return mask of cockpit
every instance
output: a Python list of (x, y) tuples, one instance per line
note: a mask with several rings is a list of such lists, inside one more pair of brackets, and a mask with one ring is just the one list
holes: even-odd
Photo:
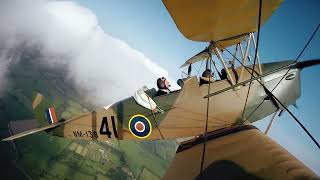
[[(215, 42), (210, 42), (208, 47), (199, 53), (187, 60), (180, 68), (187, 67), (187, 72), (182, 71), (183, 73), (182, 78), (177, 80), (177, 84), (182, 88), (180, 90), (172, 91), (170, 93), (161, 95), (157, 94), (157, 90), (153, 88), (137, 91), (134, 96), (137, 103), (145, 107), (145, 108), (153, 110), (158, 105), (165, 106), (166, 102), (176, 98), (180, 92), (188, 91), (188, 93), (198, 94), (202, 99), (208, 92), (208, 86), (211, 85), (210, 94), (220, 90), (228, 88), (251, 78), (251, 72), (253, 71), (255, 76), (258, 76), (262, 74), (262, 70), (258, 54), (257, 56), (257, 64), (253, 65), (248, 65), (248, 60), (250, 63), (253, 53), (249, 53), (250, 46), (255, 46), (253, 33), (248, 33), (248, 34), (241, 36), (242, 42), (237, 44), (229, 49), (223, 48), (219, 48), (219, 44)], [(242, 48), (242, 44), (244, 44), (245, 49)], [(189, 84), (185, 87), (187, 82)], [(233, 50), (233, 53), (229, 52)]]
[[(231, 86), (248, 79), (248, 73), (250, 74), (252, 73), (247, 71), (254, 71), (254, 75), (262, 75), (262, 70), (258, 52), (256, 58), (256, 63), (253, 69), (253, 65), (248, 65), (252, 59), (251, 57), (254, 56), (254, 51), (249, 51), (253, 48), (255, 50), (256, 46), (254, 35), (253, 33), (249, 33), (238, 37), (242, 41), (227, 49), (220, 45), (229, 40), (222, 40), (222, 43), (216, 42), (210, 42), (208, 47), (207, 47), (202, 51), (189, 59), (181, 66), (181, 68), (188, 67), (188, 72), (183, 74), (187, 77), (197, 76), (199, 81), (199, 86), (203, 85), (202, 81), (206, 78), (208, 78), (208, 72), (211, 71), (210, 83), (216, 83), (220, 81), (227, 81)], [(208, 83), (210, 81), (207, 79)]]

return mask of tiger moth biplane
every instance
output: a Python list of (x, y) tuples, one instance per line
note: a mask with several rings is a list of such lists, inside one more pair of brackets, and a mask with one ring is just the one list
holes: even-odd
[[(194, 137), (180, 142), (176, 155), (164, 178), (169, 179), (209, 179), (213, 177), (220, 179), (240, 178), (261, 179), (317, 178), (316, 174), (283, 148), (250, 124), (273, 114), (272, 122), (278, 114), (294, 104), (301, 94), (300, 70), (320, 63), (320, 60), (308, 60), (298, 62), (294, 60), (278, 61), (267, 63), (260, 63), (258, 51), (258, 40), (254, 38), (259, 29), (281, 4), (283, 0), (240, 0), (236, 1), (226, 0), (204, 0), (200, 3), (190, 0), (179, 0), (173, 1), (163, 0), (164, 4), (179, 30), (189, 40), (209, 43), (205, 49), (186, 61), (181, 67), (189, 67), (185, 77), (177, 81), (181, 88), (166, 95), (156, 96), (156, 89), (139, 89), (133, 96), (91, 112), (66, 120), (58, 120), (57, 115), (50, 103), (39, 93), (35, 93), (32, 106), (42, 127), (23, 132), (4, 139), (5, 141), (12, 140), (43, 131), (47, 131), (53, 135), (71, 139), (96, 140), (103, 141), (115, 139), (120, 140), (150, 140), (173, 139), (188, 137)], [(219, 77), (209, 79), (209, 83), (200, 85), (198, 76), (192, 76), (192, 67), (199, 62), (205, 62), (205, 68), (214, 71)], [(226, 50), (230, 53), (229, 58), (225, 59)], [(221, 72), (217, 66), (222, 67)]]

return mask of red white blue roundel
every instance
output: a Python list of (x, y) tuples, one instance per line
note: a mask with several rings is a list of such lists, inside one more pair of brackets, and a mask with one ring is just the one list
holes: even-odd
[(138, 138), (146, 138), (150, 135), (152, 131), (152, 127), (150, 122), (148, 118), (142, 115), (138, 114), (131, 117), (129, 121), (129, 125), (128, 126), (131, 133), (133, 135)]

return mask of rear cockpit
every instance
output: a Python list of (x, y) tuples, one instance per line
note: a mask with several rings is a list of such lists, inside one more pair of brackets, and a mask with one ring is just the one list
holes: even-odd
[[(225, 44), (226, 41), (230, 41), (230, 38), (222, 40), (215, 42), (211, 41), (208, 46), (202, 51), (186, 61), (180, 68), (188, 66), (188, 72), (184, 73), (187, 77), (194, 76), (199, 77), (199, 82), (201, 86), (204, 78), (202, 74), (206, 74), (205, 71), (211, 71), (210, 82), (217, 82), (226, 80), (230, 85), (234, 85), (238, 83), (248, 79), (248, 75), (254, 70), (253, 76), (257, 76), (263, 74), (258, 52), (255, 56), (256, 45), (254, 35), (253, 33), (248, 33), (240, 36), (233, 37), (240, 40), (235, 44), (229, 44), (229, 47), (224, 47), (220, 44)], [(252, 57), (257, 60), (253, 69), (253, 64)], [(193, 71), (194, 68), (197, 71)]]

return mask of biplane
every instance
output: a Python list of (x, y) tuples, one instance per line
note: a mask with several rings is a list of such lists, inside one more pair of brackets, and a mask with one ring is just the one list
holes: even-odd
[[(177, 81), (182, 88), (165, 95), (157, 96), (156, 89), (140, 89), (132, 96), (104, 107), (67, 120), (60, 119), (49, 101), (40, 93), (34, 93), (33, 108), (41, 127), (23, 132), (4, 139), (4, 141), (17, 139), (35, 133), (44, 131), (63, 138), (104, 141), (113, 139), (124, 140), (150, 140), (173, 139), (191, 137), (187, 140), (181, 141), (174, 159), (164, 178), (169, 179), (208, 179), (212, 178), (221, 179), (281, 179), (304, 178), (308, 179), (317, 178), (316, 174), (299, 161), (292, 155), (251, 124), (273, 114), (271, 123), (278, 113), (288, 111), (288, 107), (295, 104), (296, 100), (301, 96), (300, 75), (302, 69), (315, 65), (320, 64), (320, 60), (308, 60), (304, 61), (290, 60), (261, 63), (258, 52), (259, 32), (260, 28), (281, 4), (283, 0), (240, 0), (236, 1), (226, 0), (204, 0), (200, 3), (190, 0), (179, 0), (173, 1), (163, 0), (164, 4), (179, 30), (186, 38), (193, 41), (208, 42), (208, 46), (204, 50), (187, 60), (181, 67), (188, 67), (188, 71), (183, 78)], [(191, 75), (193, 64), (205, 62), (205, 68), (217, 74), (218, 78), (209, 78), (209, 83), (199, 85), (200, 77)], [(222, 54), (228, 52), (231, 58), (226, 59)]]

